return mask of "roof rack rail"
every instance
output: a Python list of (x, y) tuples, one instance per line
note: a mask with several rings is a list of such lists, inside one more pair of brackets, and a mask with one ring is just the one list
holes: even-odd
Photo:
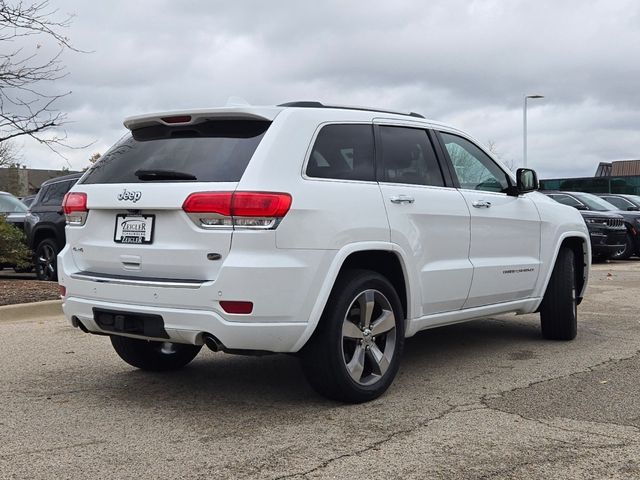
[(279, 107), (288, 107), (311, 108), (321, 108), (344, 109), (362, 111), (378, 112), (392, 114), (409, 116), (417, 118), (426, 118), (422, 115), (415, 112), (401, 112), (364, 107), (345, 106), (337, 105), (325, 105), (317, 101), (291, 101), (293, 102), (288, 102), (277, 105)]

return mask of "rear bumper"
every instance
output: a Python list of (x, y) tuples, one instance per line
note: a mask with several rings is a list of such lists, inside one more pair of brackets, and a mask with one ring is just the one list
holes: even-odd
[[(195, 283), (138, 277), (130, 277), (131, 281), (123, 281), (123, 277), (95, 274), (87, 275), (78, 270), (68, 245), (58, 257), (59, 282), (67, 289), (62, 311), (75, 327), (79, 321), (87, 331), (98, 334), (115, 334), (101, 328), (94, 318), (93, 308), (144, 315), (160, 315), (169, 338), (153, 337), (119, 332), (114, 333), (132, 337), (201, 345), (205, 335), (212, 335), (228, 350), (255, 350), (277, 352), (295, 352), (305, 333), (321, 287), (336, 252), (324, 250), (278, 250), (250, 255), (240, 249), (227, 257), (215, 280)], [(229, 314), (220, 307), (220, 300), (250, 301), (254, 304), (252, 314)]]
[(230, 322), (214, 312), (173, 308), (161, 308), (150, 306), (137, 306), (78, 298), (70, 296), (63, 301), (63, 311), (74, 327), (80, 322), (90, 333), (103, 334), (114, 334), (100, 328), (94, 319), (93, 308), (162, 316), (167, 337), (147, 337), (139, 335), (123, 334), (129, 337), (198, 345), (203, 345), (205, 334), (214, 335), (225, 348), (243, 350), (257, 350), (277, 352), (290, 352), (304, 331), (307, 323), (252, 323)]

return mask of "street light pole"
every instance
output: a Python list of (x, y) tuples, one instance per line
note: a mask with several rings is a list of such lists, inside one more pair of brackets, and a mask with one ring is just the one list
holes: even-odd
[(523, 167), (526, 168), (527, 166), (527, 99), (540, 99), (545, 97), (542, 95), (524, 95), (523, 110)]

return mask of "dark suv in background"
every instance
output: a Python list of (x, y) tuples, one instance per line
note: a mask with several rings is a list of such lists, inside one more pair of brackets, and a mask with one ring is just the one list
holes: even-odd
[[(640, 237), (638, 229), (640, 222), (640, 212), (622, 210), (603, 199), (592, 194), (583, 192), (548, 191), (544, 193), (558, 202), (568, 205), (580, 210), (590, 231), (593, 252), (594, 256), (598, 255), (604, 258), (611, 258), (617, 260), (628, 259), (631, 255), (640, 253)], [(612, 219), (606, 221), (606, 227), (601, 225), (604, 221), (604, 217)], [(617, 227), (621, 219), (623, 228)], [(617, 228), (610, 228), (615, 224)]]
[(48, 280), (53, 281), (57, 280), (57, 256), (65, 244), (65, 217), (63, 213), (62, 206), (64, 196), (75, 184), (83, 174), (77, 173), (49, 180), (43, 183), (40, 190), (35, 198), (25, 219), (25, 231), (29, 247), (33, 250), (35, 271), (39, 280)]

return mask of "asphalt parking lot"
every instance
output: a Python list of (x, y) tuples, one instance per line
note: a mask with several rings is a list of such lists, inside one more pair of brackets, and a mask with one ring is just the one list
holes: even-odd
[(423, 332), (408, 341), (399, 376), (386, 395), (366, 405), (341, 405), (320, 398), (307, 386), (294, 356), (239, 357), (205, 351), (186, 369), (168, 374), (149, 374), (132, 369), (117, 358), (107, 338), (88, 336), (70, 327), (62, 318), (0, 323), (0, 478), (98, 478), (102, 479), (149, 478), (360, 478), (383, 479), (408, 478), (545, 478), (640, 478), (640, 261), (594, 265), (588, 296), (579, 309), (578, 339), (568, 344), (541, 340), (538, 317), (509, 315)]

